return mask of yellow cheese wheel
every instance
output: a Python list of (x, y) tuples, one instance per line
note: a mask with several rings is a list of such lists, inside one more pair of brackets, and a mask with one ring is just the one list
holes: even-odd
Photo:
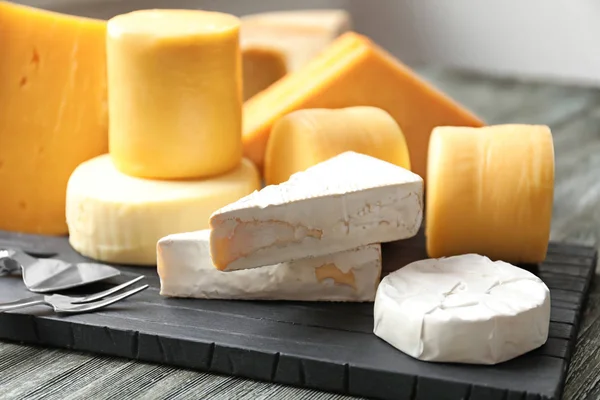
[(347, 151), (353, 151), (372, 156), (410, 170), (410, 162), (408, 148), (402, 131), (392, 116), (381, 108), (361, 106), (338, 109), (304, 109), (287, 114), (275, 123), (269, 139), (265, 159), (265, 168), (264, 173), (266, 184), (278, 184), (288, 180), (291, 175)]
[(200, 180), (151, 180), (129, 176), (118, 171), (111, 160), (110, 156), (106, 154), (83, 163), (74, 171), (68, 183), (66, 213), (70, 236), (69, 240), (74, 249), (84, 255), (105, 262), (144, 265), (156, 265), (156, 244), (159, 239), (169, 234), (206, 229), (210, 215), (216, 210), (245, 196), (260, 188), (260, 177), (257, 169), (251, 161), (245, 159), (231, 171), (217, 177)]
[(439, 127), (433, 130), (430, 140), (426, 200), (427, 213), (426, 224), (427, 252), (433, 258), (470, 253), (474, 253), (513, 263), (537, 263), (544, 260), (549, 240), (553, 201), (554, 175), (554, 153), (551, 131), (547, 126), (527, 125), (500, 125), (480, 128), (454, 127)]
[(283, 53), (279, 50), (260, 46), (250, 46), (243, 50), (243, 84), (244, 100), (248, 99), (266, 88), (287, 74), (286, 60)]
[(121, 171), (133, 176), (162, 179), (201, 178), (221, 174), (235, 168), (242, 158), (241, 135), (241, 109), (242, 105), (241, 54), (239, 48), (239, 19), (233, 15), (195, 10), (141, 10), (113, 17), (108, 23), (107, 44), (110, 124), (109, 129), (109, 150), (116, 167)]
[(105, 21), (95, 20), (60, 14), (0, 1), (0, 183), (3, 189), (0, 198), (0, 229), (36, 234), (63, 235), (67, 233), (65, 218), (65, 192), (69, 176), (79, 164), (108, 150), (106, 92)]

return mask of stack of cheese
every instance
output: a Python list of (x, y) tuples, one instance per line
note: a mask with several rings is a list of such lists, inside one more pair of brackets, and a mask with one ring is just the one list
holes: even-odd
[(161, 279), (162, 295), (208, 298), (344, 301), (372, 301), (380, 278), (381, 266), (381, 243), (410, 238), (418, 232), (423, 216), (423, 180), (412, 172), (376, 158), (352, 152), (346, 152), (296, 174), (281, 184), (268, 186), (218, 210), (210, 218), (210, 231), (177, 234), (165, 237), (158, 242), (158, 269)]
[(66, 213), (71, 245), (82, 254), (101, 261), (143, 265), (156, 265), (156, 241), (167, 234), (207, 228), (209, 215), (216, 210), (260, 188), (260, 176), (252, 162), (242, 158), (241, 131), (242, 98), (241, 75), (241, 56), (239, 46), (239, 19), (233, 16), (219, 13), (187, 10), (142, 10), (118, 16), (108, 21), (107, 38), (108, 107), (110, 113), (109, 136), (109, 153), (82, 163), (71, 175), (67, 188)]

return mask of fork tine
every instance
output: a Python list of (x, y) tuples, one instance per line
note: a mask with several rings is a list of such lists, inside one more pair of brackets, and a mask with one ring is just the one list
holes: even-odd
[(132, 285), (136, 283), (145, 278), (146, 277), (142, 275), (129, 281), (122, 284), (101, 292), (96, 293), (91, 295), (80, 297), (75, 298), (71, 303), (74, 304), (80, 304), (92, 302), (103, 299)]
[(148, 288), (150, 285), (144, 285), (139, 287), (135, 288), (123, 293), (94, 302), (90, 303), (78, 304), (72, 304), (68, 307), (66, 307), (59, 311), (66, 312), (85, 312), (92, 311), (103, 308), (125, 299), (134, 295)]

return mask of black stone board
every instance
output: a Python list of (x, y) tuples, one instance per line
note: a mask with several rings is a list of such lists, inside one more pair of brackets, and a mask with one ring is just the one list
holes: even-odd
[[(550, 338), (544, 346), (524, 356), (495, 366), (479, 366), (420, 362), (406, 356), (372, 334), (373, 324), (372, 303), (316, 303), (170, 299), (159, 296), (159, 280), (154, 268), (122, 266), (123, 276), (105, 284), (99, 284), (66, 293), (78, 294), (97, 291), (140, 274), (146, 275), (151, 288), (128, 300), (96, 313), (67, 316), (56, 315), (48, 308), (41, 307), (0, 314), (0, 339), (122, 357), (186, 368), (238, 376), (383, 400), (426, 400), (560, 399), (587, 293), (595, 271), (597, 251), (590, 247), (551, 242), (546, 261), (538, 266), (523, 266), (540, 276), (549, 286), (552, 298)], [(0, 231), (0, 247), (18, 248), (40, 257), (55, 257), (70, 261), (86, 260), (70, 247), (66, 238), (17, 234)], [(384, 271), (389, 272), (425, 256), (424, 240), (421, 233), (417, 238), (383, 245)], [(19, 276), (0, 277), (0, 303), (29, 296)]]

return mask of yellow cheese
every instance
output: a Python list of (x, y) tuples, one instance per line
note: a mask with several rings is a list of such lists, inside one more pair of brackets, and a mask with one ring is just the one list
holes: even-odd
[(428, 175), (426, 233), (428, 255), (434, 258), (470, 253), (474, 253), (513, 263), (536, 263), (544, 260), (549, 239), (553, 200), (554, 174), (554, 155), (552, 137), (549, 127), (530, 125), (501, 125), (482, 128), (441, 127), (434, 130), (431, 137)]
[(287, 72), (286, 61), (282, 53), (278, 50), (265, 47), (260, 47), (256, 46), (245, 49), (243, 53), (243, 84), (244, 100), (249, 98), (268, 87), (273, 83), (285, 76)]
[(435, 126), (480, 126), (484, 123), (474, 115), (421, 79), (405, 66), (363, 36), (350, 32), (341, 36), (324, 51), (303, 68), (286, 76), (244, 104), (243, 139), (245, 155), (252, 160), (262, 169), (268, 140), (273, 124), (284, 115), (296, 110), (308, 108), (339, 108), (364, 105), (381, 108), (392, 115), (403, 131), (409, 148), (412, 170), (425, 178), (428, 142), (431, 131)]
[(65, 209), (65, 192), (69, 176), (80, 163), (107, 151), (106, 69), (105, 64), (105, 22), (54, 13), (0, 1), (0, 181), (2, 188), (0, 199), (0, 229), (39, 234), (66, 234)]
[(275, 123), (267, 147), (264, 173), (266, 184), (278, 184), (288, 180), (291, 175), (347, 151), (353, 151), (372, 156), (410, 170), (409, 153), (403, 133), (393, 118), (384, 110), (373, 107), (360, 106), (340, 109), (306, 109), (293, 112), (283, 117)]
[(143, 10), (117, 16), (108, 22), (107, 46), (110, 120), (109, 133), (109, 150), (116, 167), (121, 171), (133, 176), (162, 179), (199, 178), (221, 174), (235, 168), (241, 161), (241, 106), (242, 102), (241, 59), (239, 48), (239, 19), (233, 15), (195, 10)]
[(160, 238), (170, 234), (204, 229), (208, 228), (208, 218), (214, 211), (247, 195), (260, 188), (258, 169), (246, 158), (233, 170), (221, 176), (202, 180), (150, 180), (128, 176), (118, 171), (112, 162), (110, 156), (106, 154), (83, 163), (73, 173), (68, 183), (66, 212), (70, 235), (70, 242), (74, 249), (84, 255), (105, 262), (144, 265), (154, 265), (156, 261), (156, 244)]
[(351, 17), (347, 11), (339, 9), (277, 11), (247, 15), (241, 18), (241, 45), (244, 52), (244, 63), (246, 50), (258, 46), (279, 49), (285, 56), (288, 71), (294, 71), (302, 67), (328, 46), (334, 39), (351, 28)]

